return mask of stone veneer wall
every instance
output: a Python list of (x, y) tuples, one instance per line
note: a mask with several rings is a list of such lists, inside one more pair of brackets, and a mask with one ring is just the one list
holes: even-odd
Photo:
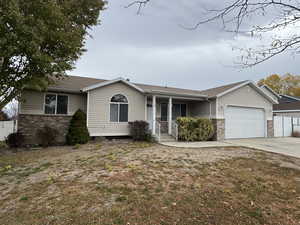
[(268, 120), (267, 123), (267, 137), (270, 138), (274, 137), (274, 124), (273, 120)]
[(22, 133), (25, 137), (25, 144), (28, 145), (38, 144), (39, 142), (38, 138), (36, 136), (37, 131), (47, 125), (50, 127), (57, 129), (58, 134), (57, 136), (57, 140), (56, 140), (58, 144), (64, 144), (65, 142), (66, 135), (68, 131), (70, 121), (72, 117), (73, 116), (67, 116), (45, 115), (30, 115), (20, 114), (18, 120), (18, 131)]
[(212, 119), (213, 124), (215, 129), (215, 134), (213, 138), (213, 140), (217, 141), (221, 141), (225, 140), (225, 119)]

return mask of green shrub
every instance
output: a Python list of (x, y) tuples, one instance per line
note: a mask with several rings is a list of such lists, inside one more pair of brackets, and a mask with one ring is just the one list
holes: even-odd
[(210, 119), (202, 118), (201, 118), (179, 117), (181, 118), (177, 118), (178, 128), (178, 137), (180, 141), (207, 141), (209, 140), (213, 137), (214, 133), (214, 127), (212, 122)]
[(70, 122), (68, 133), (66, 137), (66, 140), (67, 144), (72, 145), (80, 144), (84, 144), (88, 142), (90, 138), (86, 123), (86, 115), (83, 111), (79, 109), (73, 116)]
[(135, 121), (129, 123), (130, 129), (130, 134), (132, 137), (134, 141), (144, 141), (151, 142), (154, 140), (152, 136), (151, 131), (150, 131), (148, 122), (144, 121)]
[(24, 141), (25, 139), (23, 134), (19, 132), (15, 132), (17, 133), (13, 133), (9, 134), (7, 138), (6, 139), (6, 144), (11, 148), (18, 148), (23, 146), (24, 145)]
[(44, 147), (47, 147), (55, 145), (57, 142), (57, 136), (58, 132), (57, 130), (46, 125), (43, 128), (38, 130), (36, 134), (36, 135), (38, 139), (38, 143)]

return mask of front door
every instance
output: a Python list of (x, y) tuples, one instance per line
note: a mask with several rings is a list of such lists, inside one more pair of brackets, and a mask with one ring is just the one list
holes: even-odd
[(153, 124), (153, 111), (152, 106), (148, 106), (147, 109), (147, 120), (149, 124), (149, 129), (152, 130)]

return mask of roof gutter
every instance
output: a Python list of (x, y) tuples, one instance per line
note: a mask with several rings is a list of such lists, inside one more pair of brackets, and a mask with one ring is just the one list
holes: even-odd
[(199, 98), (207, 100), (208, 98), (208, 96), (206, 95), (202, 95), (198, 94), (200, 95), (192, 94), (182, 94), (176, 93), (166, 92), (158, 90), (152, 90), (144, 93), (149, 94), (156, 94), (166, 96), (166, 97), (170, 96), (179, 97), (186, 97)]
[(295, 109), (297, 110), (273, 110), (274, 113), (278, 113), (289, 112), (300, 112), (300, 109)]

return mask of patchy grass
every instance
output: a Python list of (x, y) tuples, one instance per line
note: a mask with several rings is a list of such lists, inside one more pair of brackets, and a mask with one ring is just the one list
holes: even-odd
[(0, 151), (4, 149), (8, 148), (8, 147), (5, 141), (0, 141)]
[[(272, 225), (299, 225), (300, 217), (300, 169), (300, 160), (294, 158), (262, 153), (247, 149), (226, 148), (216, 149), (175, 149), (154, 144), (140, 143), (109, 143), (102, 142), (100, 148), (96, 144), (84, 145), (75, 151), (71, 148), (52, 149), (30, 152), (24, 152), (0, 156), (0, 163), (6, 158), (13, 167), (0, 177), (0, 224), (23, 225), (41, 224), (58, 225), (100, 224), (105, 225), (128, 224), (139, 224), (148, 225), (159, 224), (163, 225), (184, 224), (192, 225), (196, 224), (249, 225), (265, 224)], [(29, 173), (23, 178), (20, 184), (20, 174), (26, 167)]]

